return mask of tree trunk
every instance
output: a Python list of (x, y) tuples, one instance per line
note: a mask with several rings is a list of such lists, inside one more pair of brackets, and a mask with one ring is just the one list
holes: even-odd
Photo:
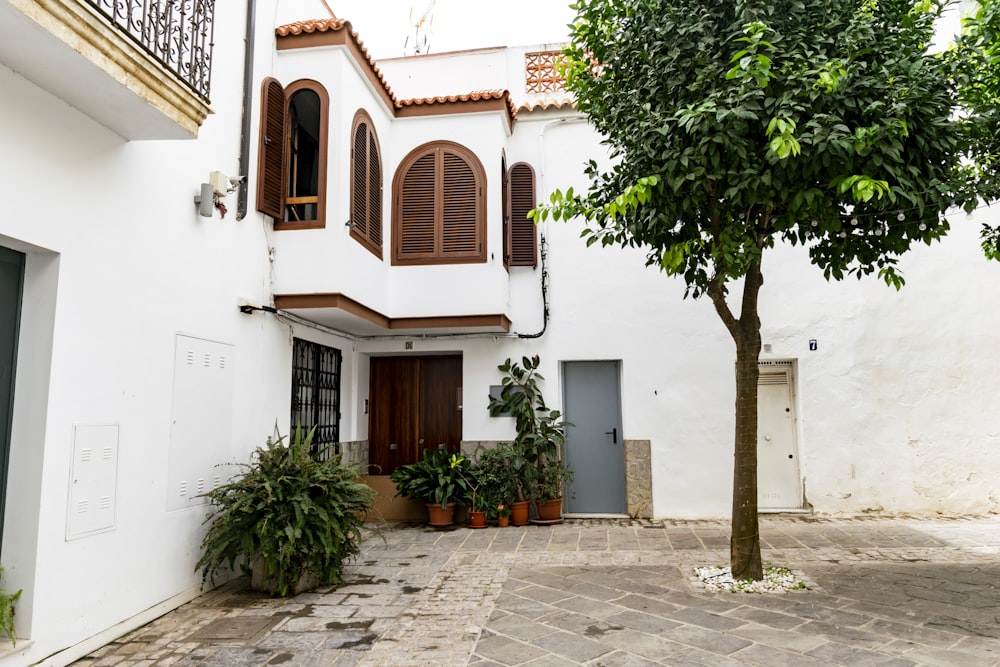
[[(736, 373), (736, 416), (732, 519), (731, 553), (730, 558), (733, 578), (760, 580), (763, 576), (759, 536), (757, 474), (757, 432), (758, 418), (757, 407), (758, 359), (760, 348), (760, 327), (741, 327), (741, 334), (736, 340), (737, 350)], [(741, 321), (747, 316), (744, 311)]]
[(759, 260), (749, 268), (745, 278), (740, 318), (735, 319), (725, 299), (725, 294), (721, 286), (708, 291), (718, 313), (730, 332), (736, 345), (736, 373), (735, 436), (731, 546), (730, 560), (733, 578), (759, 580), (763, 578), (763, 571), (759, 535), (757, 484), (757, 385), (759, 373), (758, 359), (761, 348), (760, 323), (758, 312), (758, 296), (763, 280)]

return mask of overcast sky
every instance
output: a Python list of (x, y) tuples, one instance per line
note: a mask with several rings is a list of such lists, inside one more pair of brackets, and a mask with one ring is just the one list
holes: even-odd
[[(569, 0), (437, 0), (432, 11), (433, 22), (427, 37), (431, 53), (483, 47), (530, 45), (566, 41), (568, 34), (567, 26), (574, 17)], [(416, 20), (430, 3), (426, 0), (326, 0), (337, 17), (349, 20), (375, 59), (404, 55), (404, 43), (414, 32), (410, 17)]]

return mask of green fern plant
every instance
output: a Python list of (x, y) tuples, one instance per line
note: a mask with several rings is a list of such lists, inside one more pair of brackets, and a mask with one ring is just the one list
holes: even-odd
[[(7, 635), (11, 641), (12, 645), (16, 646), (17, 639), (14, 622), (14, 618), (15, 610), (14, 605), (22, 593), (21, 589), (13, 593), (8, 593), (4, 587), (0, 583), (0, 632)], [(0, 579), (2, 579), (3, 568), (0, 565)]]
[(205, 520), (210, 524), (202, 543), (203, 553), (195, 568), (202, 571), (203, 580), (214, 575), (225, 566), (233, 570), (238, 561), (244, 573), (250, 573), (256, 560), (263, 569), (263, 588), (272, 595), (283, 597), (296, 593), (303, 574), (314, 576), (319, 586), (340, 582), (345, 564), (359, 552), (365, 518), (374, 505), (375, 492), (360, 481), (357, 470), (342, 464), (337, 456), (324, 460), (309, 453), (314, 430), (303, 436), (301, 428), (297, 428), (291, 441), (286, 444), (284, 436), (268, 438), (265, 446), (256, 448), (254, 463), (242, 465), (243, 471), (230, 482), (204, 494), (214, 504), (214, 510)]

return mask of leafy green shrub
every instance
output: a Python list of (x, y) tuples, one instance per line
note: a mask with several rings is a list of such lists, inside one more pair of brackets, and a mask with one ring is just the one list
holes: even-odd
[(412, 464), (407, 464), (399, 467), (391, 473), (390, 478), (397, 486), (397, 495), (411, 498), (425, 502), (439, 504), (444, 508), (449, 503), (454, 502), (469, 505), (472, 491), (471, 478), (471, 463), (463, 457), (451, 454), (447, 450), (425, 449), (422, 460)]
[[(14, 623), (14, 605), (21, 595), (21, 589), (13, 593), (8, 593), (4, 587), (0, 584), (0, 631), (9, 637), (14, 646), (17, 640)], [(0, 578), (2, 578), (3, 569), (0, 565)]]
[(203, 554), (197, 564), (204, 578), (212, 576), (225, 565), (232, 569), (238, 560), (244, 574), (251, 571), (255, 560), (260, 559), (264, 576), (264, 587), (270, 594), (283, 597), (294, 593), (303, 575), (313, 575), (321, 586), (340, 582), (345, 563), (358, 554), (364, 520), (374, 503), (375, 491), (359, 481), (358, 471), (342, 464), (336, 455), (322, 462), (309, 453), (313, 431), (303, 439), (301, 429), (296, 429), (293, 439), (286, 445), (284, 436), (268, 439), (265, 446), (256, 448), (254, 463), (242, 465), (244, 471), (232, 481), (205, 494), (216, 508), (206, 521), (211, 522), (202, 544)]
[(497, 506), (502, 505), (508, 506), (518, 498), (518, 483), (516, 473), (511, 465), (514, 456), (512, 444), (508, 443), (501, 443), (494, 447), (482, 450), (479, 454), (477, 463), (473, 466), (480, 485), (480, 493), (483, 497), (481, 502), (491, 518), (495, 518), (497, 514)]

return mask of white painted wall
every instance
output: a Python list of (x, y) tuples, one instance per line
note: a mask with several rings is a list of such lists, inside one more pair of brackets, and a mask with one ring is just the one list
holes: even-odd
[[(505, 312), (519, 334), (541, 331), (540, 269), (501, 268), (499, 157), (535, 166), (543, 199), (554, 187), (583, 187), (582, 162), (603, 154), (595, 136), (572, 112), (522, 112), (509, 137), (498, 113), (393, 121), (355, 65), (335, 48), (275, 54), (269, 18), (280, 15), (276, 2), (263, 2), (255, 66), (251, 164), (255, 171), (260, 81), (270, 74), (287, 83), (304, 75), (323, 81), (331, 96), (328, 226), (323, 230), (273, 233), (268, 220), (254, 211), (252, 172), (249, 216), (235, 221), (235, 195), (226, 220), (198, 218), (191, 198), (212, 169), (235, 175), (239, 152), (244, 18), (235, 4), (217, 4), (213, 111), (194, 141), (128, 143), (11, 71), (0, 67), (0, 176), (9, 209), (0, 221), (0, 244), (29, 253), (3, 551), (6, 585), (26, 590), (17, 611), (24, 649), (0, 660), (0, 667), (21, 667), (63, 650), (43, 664), (61, 664), (198, 592), (200, 578), (194, 572), (205, 509), (166, 510), (175, 337), (179, 332), (232, 345), (236, 359), (228, 456), (242, 461), (276, 426), (287, 432), (292, 336), (300, 336), (344, 351), (342, 439), (367, 438), (368, 358), (377, 354), (404, 354), (404, 340), (350, 340), (282, 322), (271, 315), (237, 313), (238, 299), (267, 304), (273, 292), (338, 291), (397, 316)], [(828, 285), (799, 248), (777, 248), (766, 258), (761, 308), (768, 358), (796, 360), (801, 467), (808, 500), (817, 512), (1000, 512), (1000, 417), (993, 403), (1000, 392), (996, 338), (1000, 316), (988, 303), (1000, 284), (1000, 265), (984, 261), (977, 245), (977, 223), (958, 215), (952, 235), (938, 247), (918, 249), (902, 262), (909, 284), (898, 294), (873, 279)], [(560, 361), (616, 358), (622, 362), (624, 437), (652, 441), (655, 515), (664, 518), (727, 516), (731, 483), (734, 347), (709, 303), (682, 299), (683, 285), (645, 266), (643, 250), (585, 247), (577, 223), (547, 222), (538, 229), (548, 242), (550, 322), (541, 338), (497, 336), (414, 339), (412, 354), (451, 352), (463, 354), (464, 439), (494, 440), (512, 437), (510, 421), (487, 416), (487, 395), (504, 358), (540, 354), (548, 404), (561, 408)], [(487, 175), (489, 262), (473, 266), (391, 268), (348, 237), (346, 143), (354, 111), (366, 107), (378, 128), (384, 167), (385, 248), (391, 248), (391, 176), (407, 152), (427, 141), (446, 138), (466, 145), (479, 155)], [(118, 510), (113, 530), (66, 541), (73, 426), (80, 424), (119, 425)], [(457, 69), (462, 83), (481, 80), (460, 56), (415, 59), (400, 89), (429, 96)], [(518, 54), (491, 55), (490, 77), (504, 71), (513, 90)], [(420, 62), (429, 66), (428, 92), (421, 93)], [(447, 286), (454, 298), (434, 297)], [(410, 66), (397, 60), (393, 73)]]
[[(212, 169), (236, 176), (239, 156), (244, 12), (237, 4), (217, 5), (212, 109), (196, 140), (127, 142), (10, 70), (0, 67), (0, 175), (8, 205), (0, 225), (0, 244), (28, 253), (3, 550), (6, 586), (25, 589), (18, 606), (19, 651), (0, 659), (0, 665), (63, 664), (129, 628), (127, 624), (199, 593), (201, 581), (193, 566), (199, 555), (204, 507), (166, 511), (174, 337), (181, 332), (234, 346), (234, 402), (220, 449), (226, 459), (244, 459), (279, 424), (287, 430), (291, 343), (287, 327), (268, 318), (242, 316), (236, 309), (239, 296), (265, 303), (270, 294), (267, 238), (259, 215), (235, 220), (236, 195), (226, 197), (231, 212), (223, 219), (198, 217), (192, 198)], [(119, 429), (115, 523), (110, 531), (66, 540), (74, 425), (115, 424)]]

